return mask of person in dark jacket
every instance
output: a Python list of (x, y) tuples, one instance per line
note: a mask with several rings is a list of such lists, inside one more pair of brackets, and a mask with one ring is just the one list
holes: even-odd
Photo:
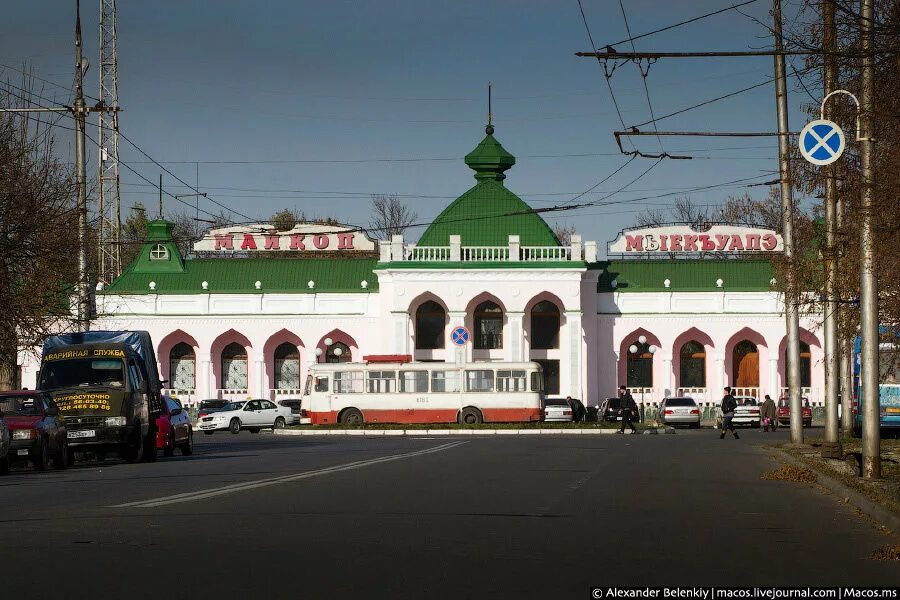
[(765, 399), (760, 408), (760, 414), (764, 430), (768, 432), (770, 428), (773, 432), (777, 430), (777, 408), (775, 403), (767, 393)]
[(724, 439), (728, 430), (731, 431), (735, 439), (739, 439), (739, 436), (733, 424), (733, 419), (737, 406), (737, 402), (731, 392), (731, 388), (727, 386), (724, 388), (725, 394), (721, 403), (721, 410), (723, 414), (722, 429), (720, 439)]
[(619, 387), (619, 395), (621, 402), (620, 408), (622, 412), (622, 420), (620, 429), (617, 433), (624, 434), (626, 423), (630, 428), (632, 433), (637, 432), (632, 420), (638, 416), (638, 406), (625, 385)]

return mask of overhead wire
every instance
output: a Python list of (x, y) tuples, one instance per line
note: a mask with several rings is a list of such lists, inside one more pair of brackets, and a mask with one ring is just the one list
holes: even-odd
[[(647, 80), (647, 76), (649, 72), (650, 65), (649, 62), (645, 71), (638, 62), (638, 68), (640, 72), (646, 99), (654, 130), (656, 130), (656, 118), (650, 96)], [(619, 0), (619, 4), (631, 47), (633, 52), (637, 52), (625, 9), (623, 0)], [(656, 135), (657, 140), (660, 152), (665, 153), (665, 150), (662, 144), (660, 136)]]
[(613, 46), (624, 43), (629, 42), (656, 34), (698, 21), (706, 18), (739, 8), (758, 1), (759, 0), (746, 0), (748, 1), (733, 5), (695, 17), (670, 25), (648, 32), (633, 37), (630, 32), (628, 38), (609, 45)]

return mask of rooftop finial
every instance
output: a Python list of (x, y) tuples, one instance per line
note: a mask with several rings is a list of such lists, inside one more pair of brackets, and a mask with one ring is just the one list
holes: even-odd
[(488, 102), (487, 125), (485, 131), (487, 135), (492, 135), (494, 131), (494, 128), (492, 124), (492, 110), (491, 101), (492, 85), (490, 81), (488, 84)]

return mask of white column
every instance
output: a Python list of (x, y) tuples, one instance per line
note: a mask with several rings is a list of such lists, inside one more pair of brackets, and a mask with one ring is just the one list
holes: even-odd
[(200, 354), (197, 356), (199, 367), (199, 372), (195, 373), (196, 383), (195, 395), (198, 400), (201, 400), (215, 397), (215, 386), (212, 380), (212, 371), (210, 357), (208, 354)]
[(391, 236), (391, 255), (393, 261), (401, 261), (405, 260), (404, 245), (404, 239), (402, 234), (396, 234)]
[(514, 262), (518, 262), (520, 259), (520, 237), (517, 235), (508, 235), (509, 261)]
[(450, 262), (459, 262), (461, 259), (461, 235), (449, 235), (450, 251)]
[(266, 377), (265, 369), (264, 356), (261, 354), (254, 354), (254, 385), (252, 390), (248, 390), (255, 398), (268, 398), (268, 388), (270, 387)]
[(523, 324), (524, 312), (507, 311), (507, 316), (509, 324), (509, 356), (508, 360), (512, 362), (521, 362), (526, 360), (525, 354), (524, 331)]
[(566, 320), (568, 330), (570, 351), (569, 349), (569, 394), (574, 398), (583, 399), (582, 364), (582, 311), (565, 311), (564, 315)]
[(725, 383), (724, 355), (716, 352), (715, 357), (715, 379), (717, 387), (716, 389), (711, 391), (710, 395), (710, 399), (714, 401), (722, 394)]
[(778, 360), (777, 356), (773, 358), (769, 358), (769, 380), (768, 385), (769, 389), (768, 392), (776, 403), (780, 397), (780, 391), (778, 385)]
[[(472, 340), (470, 339), (469, 343), (464, 346), (458, 346), (452, 343), (449, 334), (446, 343), (446, 354), (448, 358), (448, 362), (452, 361), (459, 364), (469, 361), (469, 350), (472, 346)], [(448, 315), (450, 327), (450, 332), (457, 327), (465, 326), (465, 319), (466, 315), (465, 311), (450, 311)]]
[(675, 395), (676, 393), (673, 387), (673, 381), (672, 358), (670, 355), (661, 357), (664, 373), (664, 377), (663, 382), (664, 386), (663, 394), (667, 394), (666, 390), (668, 390), (668, 394)]
[(398, 354), (409, 354), (409, 316), (406, 311), (400, 312), (396, 311), (392, 313), (393, 326), (394, 352)]
[(576, 261), (582, 260), (582, 240), (581, 235), (577, 234), (572, 234), (570, 238), (571, 256), (571, 260)]

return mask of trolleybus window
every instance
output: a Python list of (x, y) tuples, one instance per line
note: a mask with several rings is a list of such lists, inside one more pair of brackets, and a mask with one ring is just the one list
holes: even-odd
[(396, 391), (395, 371), (369, 371), (367, 378), (367, 389), (368, 393), (392, 393)]
[(363, 382), (363, 371), (338, 371), (334, 373), (335, 386), (334, 387), (334, 393), (362, 393), (364, 389)]
[(494, 387), (494, 370), (466, 370), (466, 380), (467, 384), (466, 391), (471, 392), (492, 392)]
[(432, 371), (431, 376), (431, 392), (436, 393), (444, 392), (451, 393), (460, 392), (461, 388), (459, 373), (458, 371)]
[(543, 391), (543, 381), (542, 372), (531, 372), (531, 392), (539, 392)]
[(399, 392), (422, 393), (428, 393), (428, 371), (400, 371)]
[(497, 370), (497, 392), (522, 392), (527, 391), (527, 385), (526, 372), (523, 370)]
[(314, 388), (316, 392), (328, 392), (329, 386), (329, 377), (325, 375), (316, 375), (314, 382)]

